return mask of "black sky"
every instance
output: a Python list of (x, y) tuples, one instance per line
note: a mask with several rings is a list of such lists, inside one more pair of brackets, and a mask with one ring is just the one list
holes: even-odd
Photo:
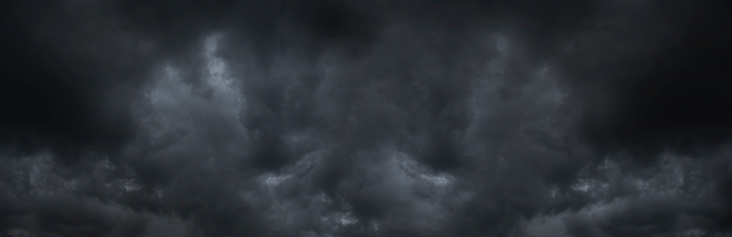
[(175, 1), (8, 0), (2, 3), (2, 65), (0, 85), (0, 236), (510, 236), (515, 237), (594, 236), (731, 236), (732, 230), (732, 2), (720, 0), (678, 1), (645, 0), (575, 1), (387, 1), (383, 0)]

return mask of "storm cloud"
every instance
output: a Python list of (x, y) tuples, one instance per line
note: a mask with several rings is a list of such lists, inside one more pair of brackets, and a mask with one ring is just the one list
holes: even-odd
[(516, 237), (593, 236), (728, 236), (732, 234), (732, 69), (732, 7), (728, 1), (570, 1), (559, 3), (540, 1), (337, 1), (333, 0), (221, 1), (7, 1), (2, 3), (3, 61), (0, 101), (0, 236), (511, 236)]

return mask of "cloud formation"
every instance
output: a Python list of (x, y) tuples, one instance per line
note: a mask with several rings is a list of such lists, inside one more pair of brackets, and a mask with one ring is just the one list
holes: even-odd
[(11, 1), (3, 4), (4, 60), (0, 98), (0, 235), (13, 236), (502, 236), (526, 237), (565, 236), (725, 236), (732, 234), (732, 173), (729, 105), (732, 99), (729, 64), (731, 9), (726, 1), (575, 1), (551, 4), (540, 1), (294, 1), (188, 1), (172, 3), (161, 1)]

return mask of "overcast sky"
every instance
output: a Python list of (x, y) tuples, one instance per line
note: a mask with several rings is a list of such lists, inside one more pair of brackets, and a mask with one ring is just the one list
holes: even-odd
[(288, 236), (319, 237), (352, 236), (569, 237), (677, 237), (732, 236), (732, 2), (725, 0), (583, 0), (563, 1), (332, 0), (166, 1), (135, 0), (2, 0), (2, 66), (0, 84), (0, 236), (163, 237)]

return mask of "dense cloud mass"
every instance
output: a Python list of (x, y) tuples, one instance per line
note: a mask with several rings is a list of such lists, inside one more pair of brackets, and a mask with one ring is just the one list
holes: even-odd
[(0, 95), (0, 236), (367, 236), (586, 237), (633, 236), (676, 237), (732, 236), (732, 21), (732, 2), (722, 0), (676, 1), (647, 0), (573, 1), (394, 1), (378, 0), (168, 1), (12, 0), (2, 2), (2, 75)]

